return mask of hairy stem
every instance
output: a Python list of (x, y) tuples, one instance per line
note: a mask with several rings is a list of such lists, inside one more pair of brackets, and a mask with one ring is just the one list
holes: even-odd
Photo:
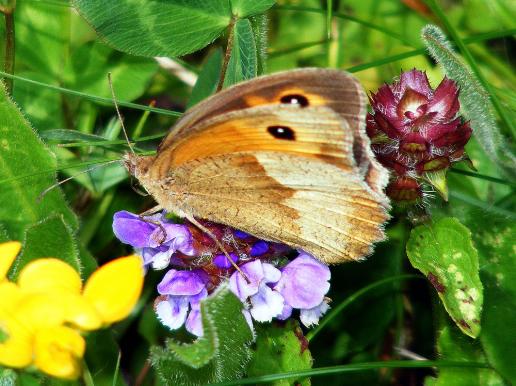
[(233, 17), (229, 25), (229, 32), (227, 44), (223, 64), (221, 69), (220, 78), (217, 86), (216, 91), (217, 92), (221, 91), (223, 87), (226, 74), (230, 59), (231, 55), (234, 36), (234, 27), (237, 20), (236, 17)]
[[(4, 67), (4, 71), (10, 74), (14, 74), (15, 56), (15, 37), (14, 14), (14, 5), (4, 10), (5, 28), (6, 33), (5, 36), (5, 46)], [(13, 87), (13, 79), (6, 78), (4, 81), (6, 85), (6, 89), (9, 95), (13, 94), (12, 93)]]

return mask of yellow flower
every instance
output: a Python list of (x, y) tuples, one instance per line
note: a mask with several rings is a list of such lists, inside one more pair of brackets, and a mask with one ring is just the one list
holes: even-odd
[(53, 258), (45, 258), (34, 260), (26, 265), (21, 271), (16, 284), (5, 279), (6, 275), (21, 247), (18, 242), (0, 243), (0, 365), (17, 368), (33, 366), (52, 376), (65, 379), (76, 379), (81, 373), (80, 363), (85, 351), (85, 342), (81, 333), (98, 329), (121, 320), (129, 315), (140, 296), (144, 274), (141, 258), (135, 255), (116, 259), (97, 269), (91, 276), (83, 288), (79, 273), (69, 265), (61, 260)]

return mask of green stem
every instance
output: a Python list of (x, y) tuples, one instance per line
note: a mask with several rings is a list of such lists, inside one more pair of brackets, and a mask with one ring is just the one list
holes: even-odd
[(465, 170), (451, 168), (453, 169), (449, 169), (451, 172), (468, 176), (485, 180), (493, 182), (500, 184), (507, 185), (512, 187), (516, 187), (516, 183), (495, 177), (490, 176), (477, 173)]
[(317, 327), (310, 331), (306, 336), (307, 340), (310, 341), (318, 334), (320, 333), (322, 329), (340, 313), (350, 305), (358, 299), (374, 289), (388, 284), (402, 280), (415, 279), (421, 279), (424, 277), (417, 275), (399, 275), (392, 277), (386, 278), (375, 282), (357, 291), (348, 297), (330, 312), (320, 323)]
[(460, 37), (456, 30), (449, 21), (441, 7), (437, 4), (436, 0), (426, 0), (426, 2), (433, 12), (440, 20), (452, 38), (465, 59), (468, 63), (480, 82), (490, 95), (491, 101), (500, 118), (504, 123), (507, 128), (509, 128), (515, 138), (516, 136), (516, 127), (513, 122), (507, 114), (501, 103), (494, 92), (493, 88), (482, 73), (471, 53), (464, 42)]
[[(5, 10), (4, 14), (5, 22), (5, 48), (4, 67), (4, 71), (9, 74), (14, 75), (15, 57), (15, 35), (14, 12), (15, 3), (14, 1), (12, 6)], [(7, 93), (11, 96), (13, 89), (13, 80), (8, 78), (5, 81)]]
[[(10, 74), (0, 70), (0, 75), (10, 79), (13, 79), (21, 81), (34, 85), (44, 87), (48, 89), (83, 98), (88, 99), (94, 102), (111, 106), (113, 102), (112, 98), (107, 98), (95, 95), (85, 93), (65, 88), (40, 82), (30, 79)], [(124, 101), (117, 101), (118, 105), (139, 110), (149, 111), (175, 117), (181, 116), (182, 114), (178, 112), (159, 108), (152, 107)]]
[(400, 360), (396, 361), (386, 361), (357, 363), (337, 366), (317, 368), (306, 370), (301, 370), (289, 372), (265, 375), (257, 377), (240, 379), (232, 381), (210, 384), (207, 386), (228, 386), (254, 384), (294, 378), (304, 378), (312, 376), (319, 376), (352, 372), (390, 368), (477, 368), (490, 369), (491, 367), (486, 363), (459, 361), (447, 361), (441, 360), (437, 361)]

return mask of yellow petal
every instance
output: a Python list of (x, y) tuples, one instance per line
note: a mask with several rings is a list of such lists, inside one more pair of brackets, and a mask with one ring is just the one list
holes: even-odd
[(7, 319), (3, 317), (0, 321), (0, 365), (17, 368), (22, 368), (31, 364), (32, 360), (32, 336), (23, 327), (19, 325), (15, 319), (11, 318)]
[(5, 316), (11, 316), (17, 308), (18, 303), (23, 296), (23, 293), (15, 283), (5, 281), (0, 283), (0, 320)]
[(27, 367), (32, 362), (32, 334), (19, 320), (18, 316), (19, 302), (23, 299), (23, 295), (19, 288), (12, 282), (5, 281), (0, 283), (0, 365), (17, 368)]
[(27, 330), (34, 331), (41, 328), (61, 325), (65, 320), (66, 303), (64, 298), (58, 294), (50, 293), (26, 293), (18, 303), (16, 314), (17, 319)]
[(135, 254), (130, 256), (116, 259), (104, 265), (95, 271), (88, 280), (85, 285), (83, 294), (86, 299), (93, 304), (103, 321), (108, 324), (121, 320), (128, 316), (135, 305), (140, 295), (143, 284), (144, 272), (141, 258)]
[(21, 248), (21, 243), (14, 241), (2, 243), (0, 245), (0, 281), (2, 281), (6, 276), (14, 260), (19, 252)]
[(102, 327), (102, 321), (94, 306), (81, 295), (69, 294), (71, 295), (66, 296), (66, 301), (65, 320), (83, 331), (92, 331)]
[(38, 330), (35, 336), (34, 343), (34, 354), (35, 358), (34, 363), (40, 370), (52, 376), (65, 379), (76, 379), (80, 374), (81, 369), (80, 362), (84, 354), (85, 348), (85, 342), (83, 337), (76, 331), (68, 327), (62, 326), (52, 327)]
[(73, 267), (61, 260), (54, 258), (43, 258), (32, 261), (21, 270), (18, 280), (18, 284), (22, 290), (30, 292), (55, 292), (59, 291), (79, 294), (81, 290), (82, 284), (79, 273)]

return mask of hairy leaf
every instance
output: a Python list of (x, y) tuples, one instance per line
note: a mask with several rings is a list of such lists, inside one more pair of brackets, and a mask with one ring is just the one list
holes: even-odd
[(242, 20), (238, 20), (234, 26), (234, 34), (230, 60), (228, 66), (226, 76), (224, 82), (224, 86), (226, 87), (257, 76), (257, 54), (253, 31), (250, 21), (246, 19)]
[[(312, 357), (308, 347), (308, 343), (297, 321), (290, 320), (283, 326), (269, 325), (265, 325), (257, 330), (257, 338), (253, 358), (248, 368), (248, 376), (252, 377), (276, 373), (301, 370), (306, 370), (312, 368)], [(292, 378), (276, 381), (273, 384), (277, 386), (300, 385), (310, 385), (310, 378)]]
[(16, 260), (12, 269), (11, 278), (16, 278), (21, 269), (30, 262), (39, 258), (54, 257), (62, 260), (69, 264), (80, 272), (81, 267), (80, 263), (78, 250), (71, 230), (65, 223), (62, 216), (55, 216), (44, 220), (28, 228), (23, 242), (23, 246), (21, 254)]
[(412, 230), (406, 249), (411, 264), (425, 274), (436, 290), (450, 316), (464, 333), (475, 338), (480, 332), (480, 317), (483, 300), (483, 288), (479, 276), (479, 264), (477, 251), (473, 245), (470, 231), (455, 218), (444, 218), (429, 225), (421, 225)]
[(251, 355), (249, 345), (252, 339), (252, 334), (242, 313), (242, 304), (227, 286), (222, 286), (212, 295), (202, 302), (201, 310), (204, 330), (204, 336), (189, 344), (182, 344), (169, 339), (165, 348), (154, 347), (151, 354), (152, 362), (165, 385), (202, 385), (235, 379), (242, 375)]
[[(0, 86), (0, 115), (2, 119), (0, 123), (0, 203), (0, 221), (12, 240), (21, 240), (27, 227), (54, 214), (62, 215), (66, 224), (75, 230), (77, 226), (77, 219), (68, 206), (60, 190), (54, 189), (48, 193), (39, 201), (38, 196), (46, 189), (55, 183), (55, 173), (51, 171), (55, 168), (55, 160), (52, 155), (35, 133), (18, 109), (6, 96), (4, 88)], [(19, 178), (25, 175), (32, 175), (26, 178)]]
[(516, 157), (505, 144), (501, 133), (497, 125), (488, 93), (465, 65), (461, 61), (452, 48), (442, 31), (437, 26), (429, 25), (422, 30), (422, 38), (429, 52), (435, 60), (441, 64), (447, 76), (456, 81), (460, 87), (460, 102), (466, 116), (471, 122), (471, 126), (479, 142), (492, 161), (503, 167), (508, 175), (516, 178)]

